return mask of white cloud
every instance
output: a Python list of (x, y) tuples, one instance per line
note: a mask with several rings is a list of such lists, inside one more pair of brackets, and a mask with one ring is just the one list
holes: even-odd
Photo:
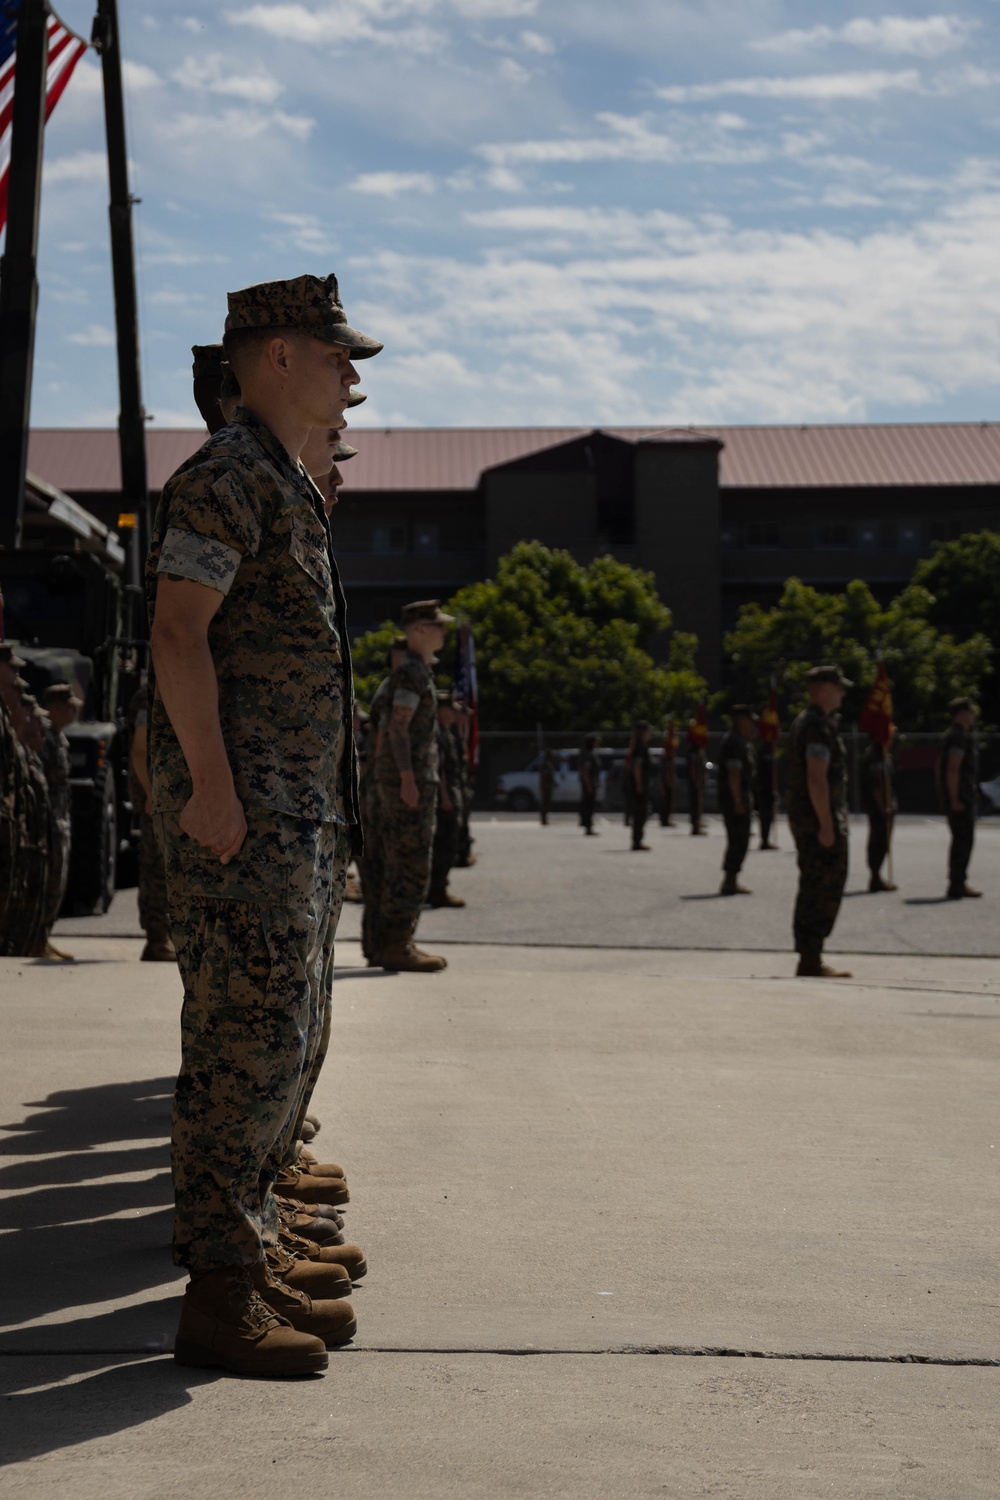
[(499, 75), (505, 82), (517, 87), (522, 87), (530, 82), (532, 75), (530, 70), (512, 58), (503, 58), (498, 68)]
[(92, 347), (113, 347), (117, 341), (113, 330), (103, 325), (97, 324), (91, 324), (86, 329), (67, 335), (68, 342), (77, 345)]
[(540, 55), (549, 55), (555, 52), (555, 44), (547, 37), (531, 30), (525, 30), (520, 33), (520, 41), (523, 48), (527, 51)]
[(106, 153), (99, 151), (81, 150), (70, 156), (49, 159), (44, 162), (44, 181), (47, 185), (59, 182), (106, 182), (108, 171)]
[(671, 103), (697, 102), (732, 96), (782, 100), (799, 99), (817, 102), (878, 100), (888, 91), (899, 90), (913, 92), (920, 91), (922, 86), (920, 74), (915, 70), (868, 70), (862, 71), (789, 77), (761, 77), (735, 78), (715, 83), (673, 86), (657, 89), (658, 96)]
[(520, 164), (576, 163), (626, 161), (671, 164), (692, 162), (745, 163), (762, 160), (768, 153), (762, 145), (734, 145), (729, 138), (734, 117), (724, 115), (698, 122), (694, 125), (679, 122), (675, 134), (667, 134), (652, 127), (649, 116), (625, 116), (604, 111), (596, 116), (597, 122), (606, 128), (606, 135), (593, 137), (569, 136), (562, 138), (483, 144), (476, 148), (477, 153), (493, 166), (507, 167)]
[(177, 112), (164, 116), (157, 126), (158, 135), (165, 141), (202, 147), (208, 142), (217, 150), (226, 146), (246, 147), (251, 143), (262, 138), (270, 140), (275, 130), (283, 132), (300, 142), (307, 141), (317, 122), (310, 118), (281, 111), (231, 107), (216, 115), (188, 112)]
[[(451, 404), (465, 422), (522, 421), (527, 408), (533, 422), (693, 422), (862, 420), (880, 406), (912, 411), (1000, 384), (1000, 293), (993, 267), (1000, 222), (1000, 192), (974, 189), (920, 222), (860, 233), (739, 227), (723, 219), (562, 206), (527, 206), (465, 216), (489, 240), (479, 260), (383, 253), (364, 265), (368, 297), (357, 310), (361, 326), (377, 326), (388, 346), (379, 395), (387, 409), (402, 408), (431, 423)], [(461, 376), (442, 365), (431, 396), (415, 389), (416, 349), (437, 347), (446, 320), (449, 354), (469, 368)]]
[(189, 56), (171, 75), (174, 82), (187, 89), (244, 99), (257, 104), (274, 104), (284, 91), (284, 85), (263, 69), (246, 72), (233, 71), (232, 59), (222, 54), (208, 54), (203, 57)]
[(294, 247), (310, 254), (325, 256), (336, 253), (340, 244), (324, 226), (318, 216), (304, 213), (274, 212), (268, 217), (280, 228), (268, 239), (282, 248)]
[(923, 18), (884, 16), (877, 19), (857, 18), (837, 28), (822, 24), (806, 29), (791, 30), (751, 43), (755, 49), (790, 54), (817, 47), (839, 43), (869, 50), (931, 58), (962, 47), (967, 43), (977, 26), (977, 22), (954, 15), (937, 15)]
[(361, 174), (348, 184), (352, 191), (369, 196), (389, 198), (393, 198), (404, 192), (435, 193), (436, 187), (434, 179), (430, 174), (419, 172), (378, 171)]

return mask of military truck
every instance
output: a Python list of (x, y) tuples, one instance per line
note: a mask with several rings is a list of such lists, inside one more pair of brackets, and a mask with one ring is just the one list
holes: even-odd
[(129, 793), (127, 708), (145, 664), (147, 647), (142, 637), (144, 610), (139, 592), (134, 542), (123, 545), (116, 533), (55, 487), (28, 475), (22, 544), (14, 551), (0, 551), (0, 588), (3, 598), (3, 633), (27, 664), (21, 671), (39, 699), (54, 682), (70, 682), (83, 703), (79, 722), (69, 728), (72, 804), (72, 852), (63, 915), (97, 915), (107, 910), (118, 883), (134, 883), (136, 844)]

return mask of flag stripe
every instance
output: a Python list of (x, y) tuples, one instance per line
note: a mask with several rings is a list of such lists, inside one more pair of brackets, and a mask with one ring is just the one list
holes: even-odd
[[(8, 0), (0, 9), (0, 231), (6, 224), (11, 156), (16, 60), (16, 39), (18, 4)], [(45, 117), (47, 121), (66, 88), (76, 66), (89, 44), (66, 28), (57, 18), (50, 16), (47, 26), (49, 47), (46, 80), (46, 96)]]

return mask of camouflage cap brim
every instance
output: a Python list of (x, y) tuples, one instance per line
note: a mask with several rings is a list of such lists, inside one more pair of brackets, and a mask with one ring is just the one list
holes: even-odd
[(364, 359), (373, 357), (383, 350), (384, 344), (355, 330), (346, 324), (334, 324), (311, 326), (303, 330), (326, 342), (343, 346), (349, 350), (353, 359)]
[(359, 450), (344, 442), (340, 442), (334, 451), (333, 458), (336, 464), (346, 461), (356, 456)]
[(361, 404), (368, 399), (367, 394), (359, 389), (353, 389), (348, 400), (348, 407), (351, 408)]

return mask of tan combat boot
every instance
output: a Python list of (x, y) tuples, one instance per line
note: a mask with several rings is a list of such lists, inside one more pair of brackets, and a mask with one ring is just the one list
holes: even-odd
[(746, 894), (752, 894), (751, 890), (739, 884), (737, 877), (733, 876), (727, 876), (724, 880), (720, 888), (720, 895), (724, 896)]
[(466, 901), (462, 898), (453, 895), (445, 889), (430, 892), (428, 898), (429, 905), (433, 908), (448, 908), (457, 909), (466, 907)]
[(303, 1146), (301, 1146), (296, 1162), (301, 1170), (305, 1170), (313, 1175), (341, 1178), (346, 1180), (346, 1174), (344, 1168), (338, 1164), (332, 1163), (321, 1164), (314, 1154)]
[(301, 1258), (324, 1265), (343, 1267), (352, 1282), (361, 1279), (367, 1272), (367, 1263), (363, 1252), (359, 1246), (344, 1243), (326, 1246), (317, 1244), (288, 1230), (282, 1230), (279, 1234), (280, 1243), (283, 1249)]
[(176, 951), (169, 933), (164, 931), (148, 931), (146, 942), (140, 957), (140, 961), (149, 962), (171, 962), (176, 963), (177, 959)]
[(246, 1376), (297, 1376), (325, 1370), (329, 1362), (323, 1339), (295, 1330), (287, 1320), (273, 1311), (260, 1297), (245, 1266), (226, 1266), (203, 1272), (194, 1272), (185, 1292), (173, 1356), (178, 1364), (206, 1368), (220, 1368), (234, 1374)]
[(274, 1191), (286, 1197), (293, 1197), (304, 1204), (331, 1205), (344, 1204), (350, 1201), (350, 1195), (345, 1180), (334, 1177), (312, 1176), (296, 1167), (285, 1167), (278, 1172), (274, 1184)]
[(351, 1277), (343, 1264), (315, 1261), (292, 1247), (280, 1230), (278, 1247), (265, 1249), (266, 1263), (273, 1279), (316, 1297), (334, 1300), (351, 1295)]
[(820, 953), (804, 953), (800, 955), (796, 973), (798, 977), (840, 978), (849, 979), (853, 976), (850, 971), (840, 970), (835, 969), (825, 964)]
[(258, 1266), (251, 1268), (251, 1276), (263, 1302), (297, 1331), (314, 1335), (329, 1347), (348, 1343), (357, 1331), (356, 1317), (349, 1300), (315, 1300), (307, 1293), (293, 1288), (282, 1280), (276, 1280), (263, 1260)]
[(447, 960), (442, 956), (429, 954), (417, 948), (409, 938), (397, 940), (387, 945), (380, 956), (381, 968), (403, 972), (428, 973), (438, 972), (447, 967)]

